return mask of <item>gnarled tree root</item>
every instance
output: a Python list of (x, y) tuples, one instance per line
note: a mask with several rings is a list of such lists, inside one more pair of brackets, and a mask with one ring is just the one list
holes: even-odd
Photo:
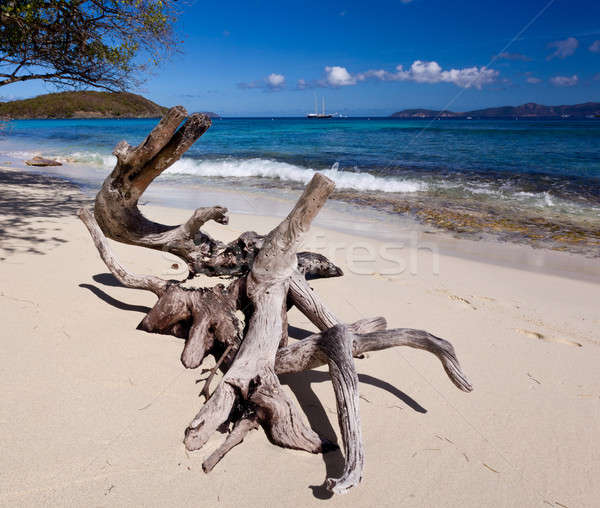
[[(152, 180), (177, 160), (211, 124), (203, 115), (193, 115), (180, 126), (185, 116), (183, 108), (172, 108), (142, 144), (134, 149), (123, 142), (116, 147), (117, 165), (97, 195), (94, 212), (83, 208), (79, 213), (107, 267), (120, 282), (127, 287), (152, 291), (159, 299), (138, 326), (140, 330), (177, 336), (186, 340), (180, 360), (186, 368), (197, 368), (209, 354), (218, 359), (201, 389), (206, 401), (185, 432), (184, 443), (188, 450), (201, 450), (215, 430), (227, 428), (229, 432), (223, 443), (204, 461), (203, 468), (207, 473), (253, 429), (261, 426), (276, 445), (319, 453), (336, 446), (322, 438), (309, 427), (299, 409), (282, 388), (277, 375), (303, 371), (327, 364), (333, 384), (346, 462), (341, 478), (328, 478), (325, 486), (334, 493), (344, 493), (361, 481), (364, 462), (360, 421), (358, 379), (353, 359), (363, 357), (365, 352), (403, 346), (427, 350), (438, 357), (451, 381), (460, 389), (467, 392), (473, 389), (462, 371), (451, 343), (420, 330), (406, 329), (386, 330), (385, 318), (364, 319), (348, 325), (339, 321), (307, 283), (306, 278), (340, 276), (342, 271), (321, 255), (297, 252), (313, 220), (333, 190), (333, 183), (321, 174), (315, 175), (286, 219), (265, 237), (249, 231), (227, 246), (207, 235), (199, 229), (209, 220), (227, 224), (226, 209), (217, 206), (197, 209), (187, 222), (179, 226), (165, 226), (145, 219), (137, 207), (137, 201)], [(187, 262), (191, 272), (235, 277), (228, 285), (219, 284), (211, 288), (187, 289), (178, 281), (133, 274), (120, 264), (110, 248), (106, 236), (125, 243), (171, 252)], [(287, 344), (287, 309), (294, 305), (321, 331), (302, 340)], [(210, 383), (218, 369), (224, 374), (214, 392), (210, 394)], [(244, 323), (237, 317), (240, 310), (245, 316)]]
[[(233, 422), (233, 429), (219, 449), (206, 459), (204, 467), (208, 473), (230, 449), (241, 442), (247, 432), (261, 424), (273, 442), (282, 446), (309, 451), (315, 453), (330, 449), (335, 445), (320, 438), (303, 423), (301, 415), (283, 391), (274, 375), (300, 372), (328, 364), (339, 410), (338, 415), (346, 459), (344, 473), (340, 479), (328, 479), (326, 486), (335, 493), (345, 492), (360, 481), (364, 460), (358, 406), (358, 379), (353, 361), (368, 352), (399, 346), (406, 346), (427, 350), (438, 357), (452, 382), (462, 391), (470, 391), (472, 387), (463, 373), (450, 343), (421, 330), (407, 329), (386, 330), (386, 319), (378, 317), (346, 325), (337, 323), (321, 332), (276, 350), (273, 368), (265, 375), (252, 378), (245, 399), (235, 384), (221, 384), (216, 397), (208, 401), (186, 431), (185, 444), (190, 451), (200, 449), (214, 432), (227, 421)], [(160, 299), (140, 324), (139, 329), (187, 338), (181, 360), (187, 368), (196, 368), (207, 355), (221, 353), (217, 366), (227, 373), (241, 344), (240, 327), (235, 311), (245, 305), (245, 278), (237, 280), (226, 287), (218, 285), (210, 289), (183, 290), (175, 281), (167, 282), (155, 277), (137, 276), (130, 273), (117, 260), (90, 212), (84, 209), (80, 214), (108, 268), (125, 286), (154, 291)], [(296, 271), (291, 273), (288, 297), (316, 323), (323, 327), (336, 320)], [(211, 394), (203, 390), (207, 401)], [(289, 427), (289, 421), (301, 422)]]

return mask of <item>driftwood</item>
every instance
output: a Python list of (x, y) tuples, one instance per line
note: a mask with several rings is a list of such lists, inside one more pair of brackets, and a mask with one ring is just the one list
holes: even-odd
[[(186, 340), (180, 360), (186, 368), (198, 368), (209, 354), (215, 357), (216, 364), (207, 377), (202, 392), (206, 400), (185, 431), (184, 443), (188, 450), (200, 450), (217, 430), (227, 429), (227, 439), (204, 461), (203, 468), (208, 473), (251, 430), (261, 426), (273, 444), (316, 453), (326, 452), (337, 445), (322, 438), (309, 427), (300, 410), (281, 386), (278, 375), (303, 371), (327, 364), (333, 384), (346, 462), (342, 477), (326, 479), (326, 487), (334, 493), (343, 493), (361, 481), (364, 459), (360, 422), (358, 378), (353, 360), (366, 352), (401, 346), (423, 349), (437, 355), (453, 384), (463, 391), (471, 391), (472, 387), (461, 369), (451, 344), (424, 331), (409, 329), (387, 330), (385, 318), (364, 319), (352, 324), (341, 323), (308, 285), (307, 278), (341, 276), (341, 270), (323, 256), (298, 250), (312, 222), (334, 189), (334, 183), (320, 173), (315, 175), (286, 219), (265, 236), (249, 231), (227, 245), (200, 231), (208, 219), (227, 224), (226, 209), (218, 206), (197, 209), (186, 223), (175, 227), (159, 224), (144, 218), (137, 206), (139, 198), (154, 178), (177, 160), (210, 125), (210, 120), (204, 115), (193, 115), (186, 120), (183, 108), (177, 107), (170, 110), (142, 144), (133, 148), (123, 141), (116, 147), (117, 164), (98, 193), (93, 212), (83, 208), (79, 213), (107, 267), (124, 286), (153, 292), (159, 299), (137, 328), (141, 330), (177, 336)], [(198, 273), (233, 278), (227, 285), (219, 284), (211, 288), (187, 289), (178, 281), (169, 281), (153, 276), (133, 274), (123, 267), (110, 249), (107, 237), (125, 243), (170, 252), (186, 261), (191, 277)], [(294, 305), (319, 329), (319, 333), (289, 344), (287, 333), (287, 310)], [(218, 369), (224, 375), (213, 392), (209, 387)]]
[(34, 156), (32, 159), (25, 161), (25, 164), (29, 166), (43, 167), (52, 166), (62, 166), (62, 163), (55, 160), (49, 159), (44, 158), (39, 156)]

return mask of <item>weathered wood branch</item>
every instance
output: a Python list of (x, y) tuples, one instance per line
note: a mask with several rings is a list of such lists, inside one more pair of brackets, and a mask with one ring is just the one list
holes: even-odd
[(391, 330), (379, 331), (358, 335), (354, 342), (353, 349), (354, 356), (358, 356), (368, 351), (376, 351), (398, 346), (406, 346), (427, 351), (435, 355), (440, 360), (447, 375), (457, 388), (468, 393), (474, 389), (467, 377), (463, 372), (453, 347), (451, 343), (422, 330), (401, 328)]
[(290, 279), (288, 304), (296, 306), (320, 331), (326, 330), (337, 324), (341, 323), (338, 319), (325, 305), (321, 300), (317, 293), (313, 291), (302, 274), (296, 271), (292, 275)]
[(129, 272), (120, 263), (114, 255), (108, 244), (107, 240), (97, 223), (93, 215), (90, 210), (86, 208), (79, 209), (78, 215), (87, 228), (97, 249), (103, 261), (117, 280), (127, 287), (135, 289), (142, 289), (152, 291), (159, 297), (166, 292), (169, 282), (154, 276), (142, 275), (136, 275)]
[(277, 374), (289, 374), (314, 368), (328, 363), (336, 397), (338, 418), (343, 440), (346, 459), (344, 473), (340, 479), (327, 479), (327, 487), (335, 493), (343, 493), (360, 482), (364, 459), (358, 404), (358, 379), (352, 357), (361, 357), (366, 351), (375, 351), (397, 346), (407, 346), (426, 350), (436, 355), (442, 363), (446, 372), (454, 384), (460, 389), (467, 392), (472, 390), (472, 386), (462, 371), (452, 345), (448, 342), (421, 330), (405, 329), (385, 330), (385, 321), (380, 317), (373, 320), (363, 320), (350, 326), (336, 325), (318, 334), (313, 335), (277, 351), (275, 370)]
[(290, 278), (297, 265), (296, 252), (312, 221), (333, 189), (333, 182), (321, 175), (315, 175), (286, 219), (267, 236), (255, 260), (247, 280), (246, 289), (248, 298), (254, 307), (243, 341), (232, 364), (214, 394), (202, 408), (187, 430), (184, 441), (188, 449), (193, 450), (201, 448), (210, 436), (228, 417), (236, 400), (233, 389), (241, 399), (250, 403), (255, 407), (258, 419), (272, 441), (283, 446), (315, 452), (321, 451), (324, 443), (304, 422), (299, 411), (282, 388), (274, 370), (275, 355), (280, 343), (284, 322), (281, 310), (287, 297)]
[[(470, 383), (462, 371), (452, 345), (447, 341), (421, 330), (409, 329), (400, 329), (386, 330), (386, 322), (383, 317), (364, 319), (350, 325), (355, 337), (353, 344), (353, 354), (356, 359), (367, 352), (376, 351), (398, 346), (406, 346), (426, 350), (438, 357), (452, 382), (462, 391), (470, 391)], [(103, 261), (116, 278), (126, 287), (151, 290), (160, 297), (164, 295), (169, 284), (177, 284), (177, 281), (166, 281), (157, 277), (136, 275), (129, 272), (117, 259), (90, 211), (86, 209), (80, 209), (79, 216), (88, 229)], [(300, 372), (327, 364), (327, 359), (321, 352), (318, 344), (321, 338), (321, 334), (314, 334), (289, 346), (279, 348), (276, 356), (275, 369), (277, 374), (286, 374)], [(327, 308), (299, 273), (293, 273), (290, 282), (288, 297), (316, 326), (324, 330), (341, 323)], [(224, 297), (228, 300), (225, 308), (237, 310), (247, 307), (248, 303), (245, 293), (245, 277), (236, 280), (225, 289), (221, 284), (210, 289), (182, 290), (186, 300), (196, 290), (209, 299), (212, 291), (217, 291), (220, 298)], [(149, 325), (149, 320), (143, 320), (139, 328), (155, 333), (171, 334), (180, 337), (187, 337), (189, 328)], [(226, 371), (241, 342), (235, 341), (219, 362)], [(214, 305), (213, 312), (221, 312), (220, 305)], [(191, 311), (187, 310), (184, 314), (174, 313), (181, 316), (191, 316)], [(228, 344), (221, 345), (227, 350)], [(187, 303), (186, 309), (193, 304)], [(173, 295), (165, 299), (173, 298), (177, 300)]]
[[(421, 330), (402, 328), (398, 329), (384, 330), (385, 326), (376, 330), (369, 330), (359, 322), (349, 326), (353, 329), (352, 353), (355, 358), (359, 358), (367, 352), (378, 351), (398, 346), (406, 346), (427, 351), (437, 356), (451, 381), (462, 391), (469, 392), (473, 389), (471, 383), (463, 372), (452, 344), (445, 340)], [(277, 351), (276, 362), (276, 374), (287, 374), (301, 372), (327, 364), (327, 355), (322, 351), (323, 332), (305, 338)]]
[(250, 417), (246, 418), (245, 417), (235, 423), (232, 430), (227, 436), (223, 444), (221, 445), (203, 462), (202, 467), (205, 473), (210, 472), (221, 459), (234, 447), (241, 443), (247, 434), (251, 431), (259, 427), (259, 425), (255, 418)]
[(341, 478), (328, 478), (326, 482), (327, 488), (334, 493), (343, 494), (356, 485), (361, 481), (364, 462), (364, 454), (361, 430), (359, 407), (359, 395), (358, 386), (359, 382), (352, 355), (353, 335), (349, 328), (343, 325), (337, 325), (323, 332), (320, 344), (321, 350), (327, 357), (332, 382), (336, 399), (338, 421), (342, 434), (345, 456), (345, 466)]
[[(185, 120), (187, 113), (182, 107), (178, 106), (169, 110), (143, 143), (133, 148), (123, 140), (113, 152), (117, 159), (116, 166), (104, 183), (96, 198), (94, 211), (97, 222), (106, 236), (121, 242), (171, 253), (186, 261), (191, 276), (198, 273), (214, 276), (242, 276), (248, 273), (255, 257), (264, 242), (264, 237), (254, 232), (243, 233), (238, 239), (226, 244), (214, 239), (200, 229), (210, 219), (222, 224), (227, 224), (227, 209), (222, 207), (198, 208), (187, 222), (179, 226), (169, 226), (151, 221), (144, 217), (137, 206), (139, 199), (150, 183), (166, 169), (176, 162), (185, 152), (211, 126), (211, 121), (206, 115), (194, 114)], [(315, 253), (304, 252), (299, 254), (300, 270), (311, 278), (342, 276), (342, 271), (323, 256)]]
[[(153, 276), (132, 274), (118, 261), (91, 212), (86, 208), (82, 208), (77, 214), (89, 231), (102, 259), (113, 275), (126, 287), (152, 291), (159, 297), (158, 301), (138, 326), (138, 329), (154, 333), (168, 334), (187, 339), (180, 359), (186, 368), (197, 368), (207, 354), (223, 350), (231, 353), (230, 362), (241, 341), (242, 325), (234, 312), (245, 305), (245, 278), (238, 279), (227, 286), (220, 284), (208, 289), (203, 288), (192, 290), (181, 287), (177, 281), (169, 281)], [(220, 362), (227, 359), (227, 355)]]

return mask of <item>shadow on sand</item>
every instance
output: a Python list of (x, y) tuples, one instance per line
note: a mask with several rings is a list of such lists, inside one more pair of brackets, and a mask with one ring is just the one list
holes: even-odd
[(69, 240), (55, 236), (61, 228), (53, 225), (48, 219), (57, 219), (75, 215), (78, 209), (91, 201), (82, 195), (74, 184), (61, 179), (40, 174), (4, 170), (0, 170), (0, 185), (3, 189), (0, 193), (0, 260), (5, 260), (10, 254), (23, 253), (43, 254), (48, 247), (55, 247)]
[(123, 302), (114, 298), (106, 293), (101, 289), (94, 285), (82, 283), (79, 287), (87, 289), (93, 293), (99, 298), (108, 304), (118, 309), (128, 311), (138, 312), (146, 314), (151, 310), (150, 308), (145, 306), (139, 305), (134, 305)]

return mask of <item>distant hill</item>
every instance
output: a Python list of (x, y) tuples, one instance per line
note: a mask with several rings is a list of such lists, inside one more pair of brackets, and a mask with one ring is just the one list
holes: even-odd
[(447, 118), (464, 118), (468, 117), (477, 118), (489, 118), (506, 119), (518, 117), (523, 118), (592, 118), (600, 116), (600, 103), (594, 102), (572, 105), (550, 106), (541, 105), (534, 103), (529, 103), (514, 107), (510, 106), (483, 109), (464, 112), (441, 111), (422, 109), (408, 109), (394, 113), (390, 116), (397, 118), (434, 118), (438, 117)]
[(16, 119), (82, 118), (148, 118), (161, 117), (167, 109), (139, 95), (125, 92), (115, 92), (78, 91), (44, 94), (33, 98), (0, 103), (0, 116)]
[(423, 118), (446, 117), (453, 118), (457, 117), (463, 114), (443, 110), (443, 111), (423, 109), (408, 109), (398, 112), (394, 113), (390, 116), (401, 118)]

